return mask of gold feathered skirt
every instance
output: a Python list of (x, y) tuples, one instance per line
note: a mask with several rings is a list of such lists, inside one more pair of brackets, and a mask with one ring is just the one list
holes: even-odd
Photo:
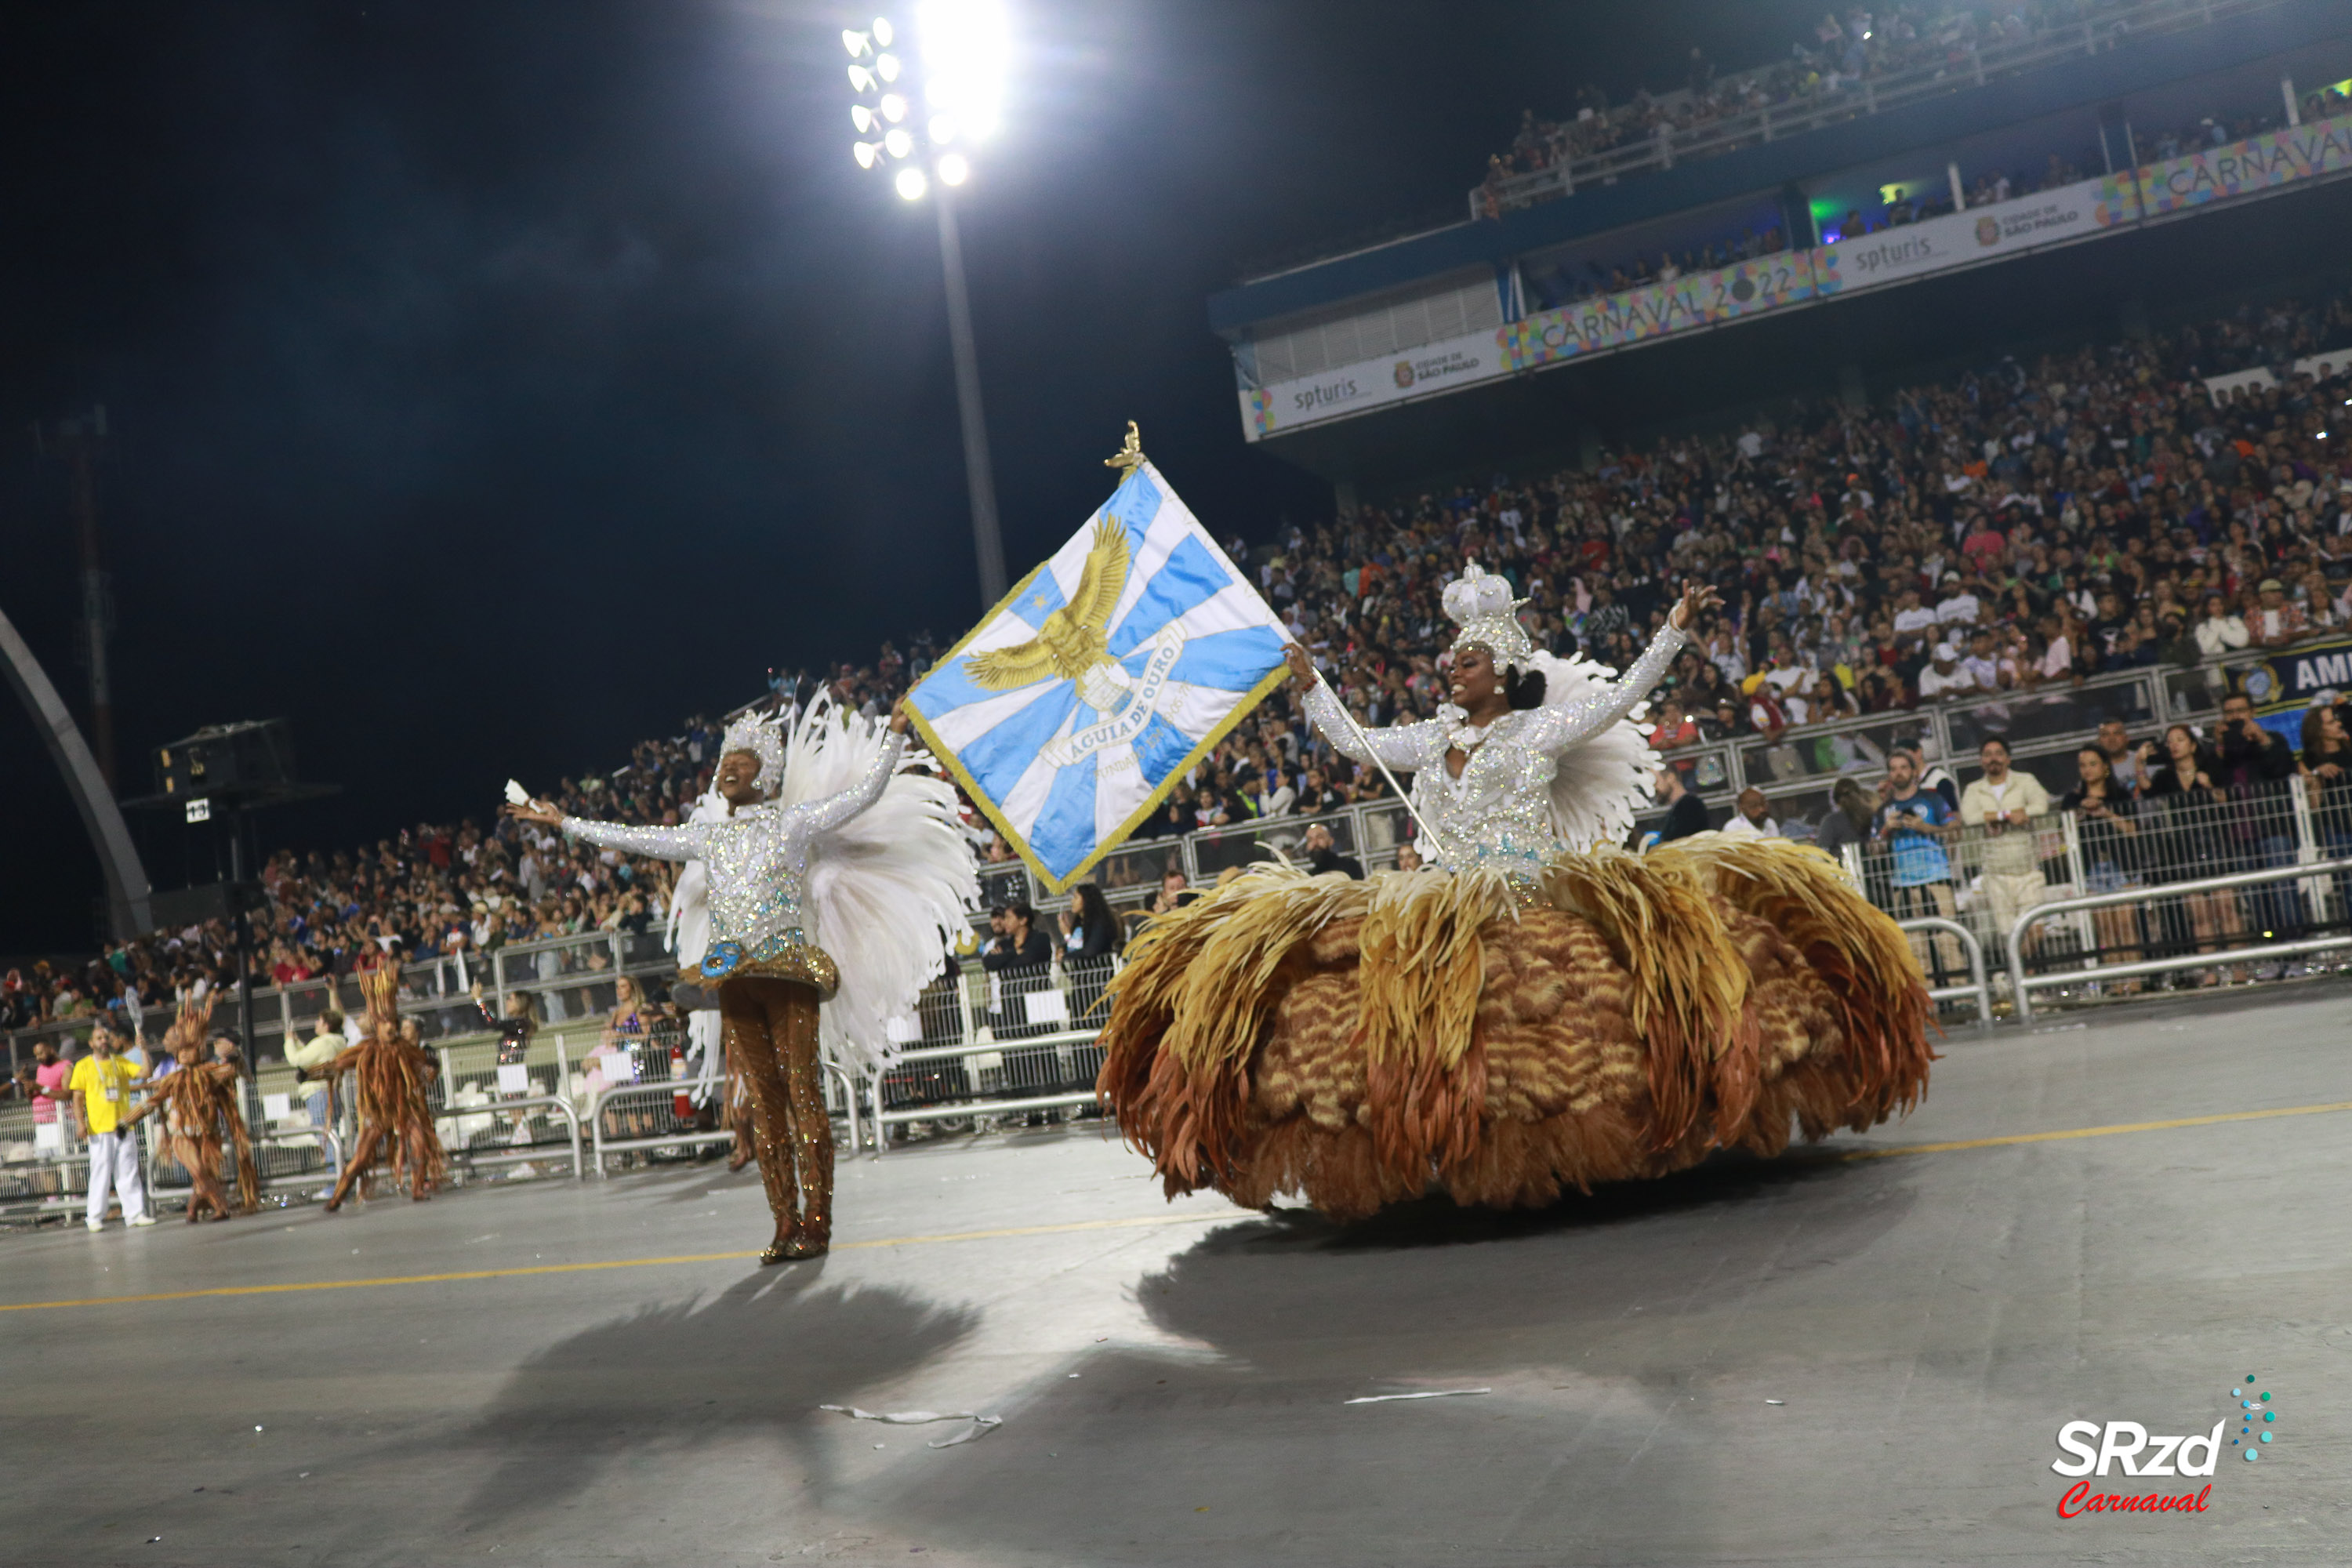
[(1706, 834), (1636, 855), (1614, 849), (1557, 856), (1532, 893), (1491, 873), (1398, 872), (1358, 881), (1272, 867), (1245, 873), (1141, 932), (1111, 994), (1098, 1091), (1130, 1142), (1152, 1159), (1171, 1195), (1213, 1186), (1245, 1207), (1297, 1193), (1336, 1218), (1356, 1218), (1439, 1187), (1465, 1205), (1531, 1206), (1555, 1202), (1564, 1188), (1671, 1173), (1726, 1147), (1777, 1155), (1792, 1137), (1865, 1129), (1913, 1106), (1926, 1090), (1929, 1005), (1916, 958), (1893, 921), (1863, 900), (1828, 857), (1805, 845)]

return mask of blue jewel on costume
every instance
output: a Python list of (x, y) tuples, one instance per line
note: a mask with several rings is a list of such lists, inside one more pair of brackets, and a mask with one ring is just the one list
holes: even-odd
[(744, 955), (741, 944), (732, 941), (723, 941), (711, 943), (700, 965), (700, 972), (706, 978), (722, 979), (732, 973), (742, 961)]

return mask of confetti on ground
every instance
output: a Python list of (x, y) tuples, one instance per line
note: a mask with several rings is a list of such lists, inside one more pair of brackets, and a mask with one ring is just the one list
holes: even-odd
[(1348, 1405), (1364, 1405), (1377, 1403), (1419, 1400), (1457, 1396), (1490, 1394), (1493, 1389), (1483, 1387), (1406, 1393), (1359, 1397), (1344, 1401)]
[(925, 1411), (910, 1411), (889, 1413), (870, 1412), (857, 1407), (825, 1405), (818, 1406), (821, 1410), (842, 1414), (854, 1419), (876, 1421), (895, 1425), (919, 1425), (947, 1421), (970, 1421), (973, 1425), (967, 1431), (943, 1441), (927, 1444), (929, 1448), (942, 1448), (970, 1442), (1002, 1425), (1003, 1417), (967, 1412), (942, 1413)]

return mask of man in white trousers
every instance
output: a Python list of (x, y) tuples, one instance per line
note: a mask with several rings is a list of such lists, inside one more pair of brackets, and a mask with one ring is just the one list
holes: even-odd
[(75, 1065), (69, 1085), (77, 1123), (89, 1157), (86, 1226), (92, 1233), (102, 1229), (111, 1188), (119, 1195), (126, 1225), (138, 1228), (156, 1223), (147, 1211), (137, 1136), (130, 1120), (131, 1089), (140, 1069), (117, 1053), (118, 1039), (103, 1026), (92, 1032), (92, 1052)]

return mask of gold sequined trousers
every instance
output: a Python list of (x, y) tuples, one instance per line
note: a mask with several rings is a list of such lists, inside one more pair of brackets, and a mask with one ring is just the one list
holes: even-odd
[(811, 984), (765, 975), (726, 979), (719, 987), (724, 1050), (751, 1092), (755, 1151), (777, 1228), (775, 1250), (792, 1247), (795, 1257), (822, 1252), (829, 1242), (835, 1151), (824, 1099), (819, 1047), (819, 992)]

